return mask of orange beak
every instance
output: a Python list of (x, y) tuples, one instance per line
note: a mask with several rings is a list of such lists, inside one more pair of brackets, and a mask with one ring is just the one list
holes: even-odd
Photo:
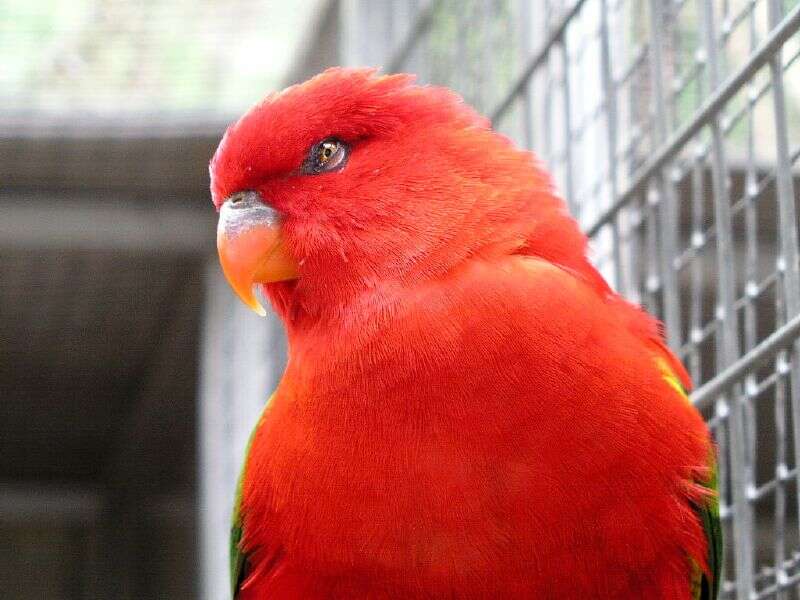
[(235, 194), (225, 201), (220, 211), (217, 233), (217, 245), (220, 262), (226, 278), (235, 292), (244, 303), (261, 316), (265, 316), (266, 312), (254, 293), (253, 286), (258, 283), (267, 283), (298, 278), (297, 263), (287, 252), (282, 235), (280, 214), (264, 202), (256, 192), (248, 191)]

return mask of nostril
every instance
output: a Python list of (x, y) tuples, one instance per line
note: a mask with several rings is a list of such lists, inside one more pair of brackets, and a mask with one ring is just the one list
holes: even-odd
[(257, 192), (250, 190), (243, 190), (229, 195), (225, 202), (233, 208), (242, 208), (258, 205), (259, 196)]

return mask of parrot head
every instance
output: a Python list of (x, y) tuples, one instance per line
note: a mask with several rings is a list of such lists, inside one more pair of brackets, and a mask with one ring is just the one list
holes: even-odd
[(445, 275), (465, 260), (517, 253), (536, 254), (580, 270), (584, 260), (585, 240), (553, 191), (550, 179), (530, 152), (518, 150), (454, 93), (444, 88), (415, 85), (410, 75), (379, 76), (374, 70), (336, 68), (262, 100), (227, 130), (210, 164), (212, 199), (219, 212), (217, 243), (223, 272), (239, 297), (259, 314), (265, 314), (252, 289), (261, 284), (281, 315), (297, 304), (310, 311), (341, 304), (363, 293), (380, 294)]

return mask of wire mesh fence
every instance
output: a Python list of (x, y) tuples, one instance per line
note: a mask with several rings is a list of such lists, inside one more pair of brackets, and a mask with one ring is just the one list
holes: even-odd
[(722, 513), (726, 534), (723, 598), (800, 598), (800, 546), (797, 483), (800, 452), (800, 280), (797, 231), (797, 161), (800, 154), (800, 7), (795, 0), (473, 0), (385, 1), (353, 0), (343, 3), (345, 61), (417, 73), (422, 81), (452, 86), (519, 144), (534, 149), (551, 171), (572, 212), (591, 237), (596, 264), (619, 291), (663, 319), (668, 342), (687, 365), (697, 386), (691, 397), (707, 418), (718, 442)]

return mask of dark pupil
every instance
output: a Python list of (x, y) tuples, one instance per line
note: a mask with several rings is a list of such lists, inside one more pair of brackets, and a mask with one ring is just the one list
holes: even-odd
[(333, 146), (334, 145), (328, 144), (323, 147), (322, 154), (322, 160), (326, 160), (330, 159), (334, 151)]

